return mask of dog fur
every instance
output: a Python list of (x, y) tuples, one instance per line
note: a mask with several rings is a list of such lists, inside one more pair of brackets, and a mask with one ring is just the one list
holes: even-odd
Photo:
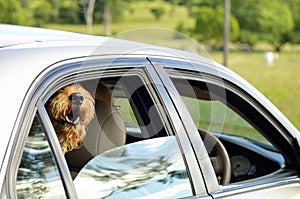
[(78, 83), (74, 83), (60, 89), (50, 98), (46, 104), (46, 108), (50, 117), (52, 123), (57, 135), (60, 144), (63, 152), (65, 154), (71, 150), (80, 148), (81, 142), (85, 136), (86, 132), (87, 126), (93, 118), (95, 114), (95, 103), (93, 98), (90, 93), (86, 90)]

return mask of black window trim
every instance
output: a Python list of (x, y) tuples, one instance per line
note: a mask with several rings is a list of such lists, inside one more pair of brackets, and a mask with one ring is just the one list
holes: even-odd
[[(30, 130), (31, 125), (35, 116), (39, 112), (45, 113), (45, 109), (44, 104), (54, 92), (63, 86), (74, 82), (74, 76), (77, 81), (82, 81), (92, 79), (94, 74), (95, 75), (99, 76), (100, 72), (104, 70), (113, 63), (117, 65), (120, 72), (123, 68), (128, 68), (129, 62), (137, 68), (144, 67), (145, 59), (123, 58), (120, 59), (95, 56), (88, 58), (84, 57), (65, 60), (53, 64), (43, 71), (32, 83), (24, 99), (18, 115), (15, 127), (14, 127), (7, 152), (10, 156), (6, 156), (7, 165), (5, 185), (9, 191), (7, 194), (9, 198), (17, 198), (16, 187), (16, 177), (26, 140)], [(57, 166), (61, 168), (60, 170), (61, 178), (64, 179), (63, 183), (65, 187), (66, 194), (71, 198), (77, 198), (73, 183), (71, 179), (69, 171), (64, 173), (67, 164), (62, 153), (59, 152), (54, 154), (56, 160), (61, 159), (61, 160)], [(45, 117), (40, 118), (43, 125), (52, 135), (51, 136), (56, 135), (54, 131), (50, 130), (52, 127), (49, 122), (48, 114), (45, 119)], [(49, 142), (50, 148), (57, 148), (56, 144)], [(86, 68), (81, 68), (83, 64)], [(110, 73), (113, 75), (115, 71)], [(47, 131), (46, 136), (49, 136)]]
[[(129, 67), (137, 70), (142, 68), (146, 71), (147, 79), (152, 82), (155, 75), (152, 70), (153, 69), (149, 62), (142, 58), (114, 59), (116, 58), (108, 59), (96, 56), (88, 60), (85, 58), (79, 58), (62, 61), (54, 64), (41, 73), (34, 81), (28, 91), (18, 117), (20, 125), (14, 129), (15, 133), (10, 144), (12, 146), (10, 150), (9, 165), (16, 165), (12, 167), (9, 167), (6, 174), (8, 175), (7, 182), (10, 192), (8, 193), (9, 197), (14, 198), (16, 197), (15, 186), (18, 163), (21, 159), (22, 154), (20, 153), (24, 147), (26, 139), (30, 130), (30, 126), (36, 113), (45, 114), (46, 110), (44, 106), (45, 103), (55, 91), (67, 84), (72, 83), (75, 77), (76, 81), (83, 81), (98, 78), (102, 71), (106, 71), (111, 70), (110, 76), (115, 76), (117, 71), (127, 73)], [(73, 188), (74, 185), (69, 173), (64, 171), (67, 166), (62, 153), (56, 152), (54, 154), (56, 160), (63, 159), (63, 161), (59, 160), (58, 165), (65, 189), (68, 198), (77, 198), (76, 192)], [(53, 134), (47, 136), (51, 140), (56, 139), (52, 138), (55, 134), (53, 127), (49, 122), (50, 120), (48, 115), (40, 118), (43, 126), (47, 129), (47, 133)], [(154, 93), (150, 94), (155, 96), (155, 102), (160, 101), (160, 96), (156, 95), (159, 89), (155, 86), (151, 85), (150, 91)], [(50, 141), (50, 147), (57, 151), (57, 143)], [(81, 68), (81, 64), (88, 64), (87, 68)], [(168, 120), (164, 121), (169, 124), (168, 116), (163, 116)], [(162, 113), (161, 108), (159, 106), (159, 112)], [(195, 187), (191, 184), (192, 191)], [(107, 68), (106, 64), (112, 64)], [(130, 67), (131, 63), (132, 63), (134, 67)], [(185, 132), (180, 132), (180, 134), (185, 134)], [(192, 154), (189, 158), (194, 158)], [(198, 180), (202, 180), (201, 176)], [(178, 141), (180, 139), (176, 136)]]
[[(160, 63), (153, 63), (149, 57), (148, 59), (150, 63), (149, 69), (154, 71), (153, 74), (156, 74), (154, 82), (158, 82), (157, 87), (162, 91), (158, 93), (160, 93), (164, 103), (167, 108), (166, 112), (168, 112), (173, 122), (177, 132), (177, 136), (179, 144), (181, 148), (184, 153), (185, 158), (190, 158), (185, 160), (188, 166), (187, 168), (191, 183), (194, 189), (193, 190), (194, 194), (201, 196), (205, 196), (211, 192), (220, 190), (217, 182), (217, 178), (214, 179), (214, 173), (213, 168), (207, 155), (206, 150), (200, 136), (198, 138), (198, 131), (193, 122), (179, 94), (173, 84), (168, 75), (164, 69), (164, 65)], [(206, 171), (207, 172), (203, 172), (202, 169)]]
[(65, 156), (64, 155), (62, 151), (58, 140), (55, 131), (43, 102), (40, 99), (37, 104), (38, 112), (38, 116), (45, 131), (45, 135), (47, 139), (57, 166), (58, 168), (67, 198), (77, 198), (76, 190), (75, 189), (72, 178), (70, 174), (68, 166), (67, 166), (65, 158), (61, 158)]
[[(265, 177), (260, 178), (254, 181), (257, 184), (262, 184), (266, 187), (273, 186), (275, 178), (278, 182), (277, 184), (284, 183), (285, 178), (289, 176), (289, 182), (299, 181), (298, 175), (299, 161), (297, 157), (297, 145), (293, 137), (287, 137), (285, 133), (288, 131), (284, 127), (258, 100), (254, 98), (237, 85), (227, 80), (212, 74), (205, 73), (201, 73), (201, 76), (199, 76), (199, 70), (196, 76), (194, 71), (179, 69), (174, 69), (166, 68), (171, 78), (185, 78), (185, 79), (189, 78), (193, 80), (200, 81), (216, 85), (217, 86), (225, 86), (226, 90), (227, 90), (243, 100), (247, 104), (248, 104), (257, 112), (267, 121), (272, 125), (277, 132), (274, 136), (278, 141), (277, 145), (281, 145), (280, 149), (282, 149), (282, 138), (285, 143), (284, 149), (286, 150), (284, 152), (280, 151), (283, 155), (287, 163), (287, 167), (279, 170), (276, 175), (268, 175)], [(237, 192), (243, 192), (242, 185), (246, 190), (249, 185), (249, 187), (253, 186), (253, 181), (243, 182), (238, 186), (230, 186), (230, 185), (222, 187), (222, 193), (233, 191), (240, 189), (242, 189)], [(188, 75), (184, 75), (180, 71), (184, 71)], [(276, 135), (279, 136), (281, 137), (276, 137)], [(267, 178), (271, 177), (271, 179)]]

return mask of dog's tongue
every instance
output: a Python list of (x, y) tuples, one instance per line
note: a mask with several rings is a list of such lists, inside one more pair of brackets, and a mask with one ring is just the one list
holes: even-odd
[(75, 125), (78, 124), (79, 120), (80, 119), (78, 114), (71, 111), (70, 114), (69, 113), (66, 117), (66, 121), (70, 123)]

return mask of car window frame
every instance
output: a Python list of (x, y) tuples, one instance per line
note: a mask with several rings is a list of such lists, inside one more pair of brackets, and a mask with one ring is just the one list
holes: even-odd
[[(46, 111), (44, 104), (54, 92), (63, 86), (73, 82), (75, 76), (77, 81), (89, 80), (93, 78), (97, 78), (101, 75), (101, 71), (106, 70), (108, 65), (112, 75), (117, 70), (125, 72), (129, 68), (142, 68), (151, 82), (154, 82), (153, 87), (154, 89), (151, 95), (156, 96), (156, 100), (161, 102), (159, 93), (164, 89), (161, 82), (156, 73), (153, 72), (153, 67), (145, 57), (137, 57), (117, 58), (114, 56), (93, 56), (86, 58), (87, 57), (63, 60), (50, 66), (45, 70), (34, 80), (25, 97), (22, 107), (18, 116), (18, 121), (16, 126), (10, 143), (11, 149), (10, 148), (9, 164), (7, 172), (6, 183), (9, 191), (8, 196), (13, 198), (16, 196), (15, 187), (16, 176), (18, 167), (18, 163), (21, 159), (22, 154), (17, 154), (22, 151), (25, 145), (26, 138), (29, 133), (31, 124), (36, 113), (40, 115), (40, 119), (42, 124), (47, 131), (46, 136), (50, 141), (49, 143), (52, 150), (54, 149), (54, 156), (55, 160), (58, 160), (57, 165), (59, 168), (62, 181), (65, 188), (66, 196), (70, 198), (77, 198), (77, 196), (71, 176), (69, 172), (65, 172), (68, 167), (60, 148), (54, 129), (50, 123), (50, 119)], [(190, 184), (193, 194), (207, 195), (203, 180), (200, 172), (195, 168), (190, 172), (190, 167), (186, 165), (196, 160), (193, 153), (187, 155), (182, 152), (183, 157), (190, 180), (191, 180), (191, 176), (194, 176)], [(169, 105), (168, 107), (163, 106), (164, 112), (167, 108), (167, 113), (175, 113), (174, 107)], [(195, 192), (195, 185), (200, 181), (203, 186)], [(176, 136), (180, 149), (190, 147), (184, 146), (178, 141), (181, 139)], [(182, 131), (178, 133), (178, 128), (170, 127), (178, 134), (185, 134), (186, 132)], [(168, 115), (166, 119), (168, 124), (174, 125)], [(189, 143), (184, 144), (189, 145)]]
[[(176, 88), (165, 69), (165, 66), (171, 63), (173, 64), (178, 62), (178, 60), (171, 59), (160, 59), (161, 62), (156, 62), (156, 59), (148, 58), (156, 73), (158, 78), (160, 79), (165, 90), (166, 95), (168, 95), (168, 99), (164, 99), (164, 102), (168, 102), (174, 106), (176, 110), (177, 114), (173, 113), (172, 116), (178, 116), (181, 118), (173, 118), (173, 120), (181, 121), (182, 127), (184, 129), (186, 137), (182, 137), (183, 142), (181, 146), (189, 145), (186, 143), (190, 143), (192, 147), (191, 151), (193, 152), (196, 157), (196, 162), (189, 164), (194, 173), (196, 168), (199, 172), (200, 171), (202, 176), (205, 183), (206, 194), (214, 192), (219, 192), (220, 188), (207, 152), (203, 142), (199, 135), (198, 130), (194, 123), (192, 118), (187, 109), (181, 97)], [(204, 195), (201, 188), (202, 184), (197, 183), (195, 186), (196, 195)], [(190, 63), (184, 62), (186, 64)], [(188, 150), (183, 150), (186, 152)], [(197, 167), (194, 166), (197, 165)]]
[[(101, 67), (104, 67), (105, 73), (108, 72), (105, 70), (111, 70), (111, 77), (115, 77), (117, 71), (121, 71), (125, 70), (126, 74), (128, 72), (127, 70), (131, 68), (138, 69), (138, 68), (143, 69), (153, 88), (151, 96), (155, 98), (155, 102), (156, 101), (164, 105), (163, 107), (158, 106), (159, 108), (163, 108), (165, 110), (157, 110), (161, 113), (165, 111), (167, 113), (171, 112), (175, 113), (174, 106), (164, 107), (167, 105), (163, 101), (167, 99), (161, 100), (159, 99), (164, 95), (160, 93), (165, 92), (164, 86), (161, 86), (162, 84), (161, 80), (158, 78), (156, 71), (153, 70), (153, 67), (145, 57), (133, 57), (124, 55), (122, 58), (110, 58), (94, 57), (90, 59), (86, 60), (82, 63), (91, 67), (90, 72), (77, 75), (77, 80), (90, 80), (93, 76), (96, 80), (101, 72)], [(170, 124), (170, 118), (172, 114), (168, 114), (168, 118), (166, 118), (165, 124), (169, 124), (179, 126), (181, 127), (174, 129), (179, 146), (181, 150), (189, 151), (189, 154), (182, 152), (183, 159), (185, 163), (188, 175), (191, 182), (190, 183), (191, 188), (194, 195), (207, 195), (207, 191), (201, 174), (198, 167), (192, 167), (186, 166), (196, 162), (195, 161), (196, 159), (191, 149), (190, 143), (186, 142), (182, 144), (181, 140), (183, 135), (186, 135), (186, 131), (182, 128), (181, 120), (176, 122), (172, 121)], [(97, 66), (97, 70), (91, 70), (95, 67), (92, 66)], [(105, 69), (107, 66), (108, 63), (110, 68)], [(134, 67), (131, 67), (133, 63)], [(86, 77), (89, 76), (89, 78)]]
[[(46, 131), (47, 128), (47, 133), (45, 132), (46, 137), (52, 153), (54, 160), (55, 158), (56, 165), (60, 174), (60, 178), (64, 187), (66, 197), (76, 198), (76, 194), (74, 194), (74, 190), (72, 184), (68, 183), (71, 178), (66, 171), (66, 164), (62, 163), (63, 158), (62, 160), (61, 156), (63, 156), (60, 146), (57, 139), (53, 139), (53, 135), (56, 135), (54, 130), (49, 129), (49, 124), (44, 121), (50, 122), (50, 119), (47, 114), (45, 115), (46, 110), (41, 99), (38, 98), (39, 95), (36, 93), (31, 93), (32, 98), (28, 100), (28, 108), (25, 112), (23, 117), (23, 121), (20, 120), (19, 133), (13, 143), (12, 150), (11, 150), (9, 166), (7, 172), (6, 183), (8, 186), (8, 198), (17, 198), (16, 187), (16, 176), (18, 172), (19, 166), (28, 135), (30, 131), (31, 125), (36, 114), (39, 117), (41, 124)], [(40, 89), (35, 90), (39, 91)]]
[[(156, 66), (162, 66), (171, 78), (173, 76), (183, 75), (179, 73), (182, 71), (193, 74), (198, 73), (196, 74), (202, 73), (200, 76), (194, 76), (193, 78), (199, 81), (212, 83), (214, 84), (225, 85), (227, 89), (236, 94), (240, 97), (247, 102), (265, 117), (278, 131), (279, 135), (288, 143), (294, 148), (293, 154), (296, 155), (297, 149), (297, 143), (295, 139), (288, 131), (281, 122), (276, 119), (262, 104), (249, 93), (245, 92), (242, 87), (239, 86), (225, 77), (218, 69), (214, 70), (206, 70), (206, 65), (203, 63), (192, 62), (192, 67), (182, 67), (182, 65), (189, 65), (185, 59), (185, 61), (179, 60), (175, 60), (168, 64), (168, 60), (155, 58), (151, 60), (152, 64)], [(279, 186), (285, 183), (299, 183), (299, 178), (296, 172), (294, 172), (298, 166), (296, 164), (294, 170), (289, 171), (290, 175), (278, 173), (278, 176), (270, 176), (273, 178), (260, 179), (248, 182), (244, 182), (236, 185), (221, 186), (221, 191), (213, 191), (209, 193), (217, 197), (222, 197), (227, 195), (240, 193), (244, 192), (249, 191), (249, 187), (257, 186), (257, 189), (270, 187), (275, 186)], [(205, 69), (201, 72), (199, 68)], [(299, 162), (296, 157), (295, 160)], [(275, 178), (277, 182), (274, 182)], [(210, 186), (208, 183), (208, 187)]]
[[(210, 74), (200, 74), (204, 77), (200, 78), (189, 76), (189, 77), (198, 81), (206, 82), (210, 84), (214, 84), (218, 86), (224, 86), (226, 91), (230, 92), (238, 97), (246, 103), (250, 105), (250, 107), (262, 116), (265, 120), (269, 122), (269, 125), (272, 125), (277, 131), (277, 135), (281, 137), (281, 138), (285, 140), (286, 144), (291, 146), (293, 141), (293, 138), (287, 138), (286, 130), (285, 130), (280, 122), (274, 118), (272, 114), (265, 108), (261, 105), (259, 101), (251, 96), (250, 93), (247, 93), (237, 85), (233, 84), (233, 83)], [(294, 158), (296, 154), (292, 154), (290, 158), (286, 157), (286, 160), (289, 161), (289, 164), (293, 164), (295, 159), (296, 158)], [(282, 154), (290, 154), (290, 153), (286, 152)], [(293, 150), (291, 148), (290, 152)]]

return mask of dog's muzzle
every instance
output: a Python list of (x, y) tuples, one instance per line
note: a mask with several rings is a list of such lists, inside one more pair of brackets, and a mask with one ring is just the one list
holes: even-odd
[(70, 102), (71, 100), (72, 108), (70, 112), (66, 117), (66, 121), (71, 124), (75, 125), (79, 123), (80, 119), (80, 106), (82, 105), (84, 98), (82, 94), (80, 93), (72, 93), (69, 97)]
[(84, 98), (82, 94), (80, 93), (74, 93), (70, 95), (69, 98), (69, 99), (72, 103), (73, 104), (79, 106), (83, 103)]

